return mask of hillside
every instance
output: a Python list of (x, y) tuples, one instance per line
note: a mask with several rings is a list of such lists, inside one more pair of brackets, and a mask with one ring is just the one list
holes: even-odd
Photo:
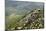
[(44, 28), (44, 13), (43, 15), (44, 11), (39, 9), (36, 9), (34, 10), (22, 18), (21, 19), (19, 22), (17, 22), (16, 26), (10, 29), (13, 30), (20, 30), (23, 29), (21, 30), (26, 29), (40, 29)]

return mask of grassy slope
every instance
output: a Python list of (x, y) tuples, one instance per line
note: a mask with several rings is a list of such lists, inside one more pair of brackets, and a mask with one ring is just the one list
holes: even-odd
[(6, 28), (8, 28), (9, 29), (17, 26), (17, 24), (22, 17), (22, 15), (18, 15), (14, 16), (6, 16), (6, 20), (7, 18), (6, 23)]

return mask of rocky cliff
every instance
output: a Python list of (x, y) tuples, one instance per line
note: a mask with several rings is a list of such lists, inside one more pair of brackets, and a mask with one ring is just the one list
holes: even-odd
[(25, 16), (18, 22), (19, 24), (18, 25), (20, 26), (16, 26), (15, 29), (15, 30), (18, 29), (37, 29), (44, 28), (44, 11), (39, 9), (33, 9), (35, 10), (31, 10), (33, 11), (31, 12)]

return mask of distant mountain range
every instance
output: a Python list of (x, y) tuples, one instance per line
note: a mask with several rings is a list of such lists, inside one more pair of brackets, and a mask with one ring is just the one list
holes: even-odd
[(37, 9), (38, 8), (43, 9), (43, 2), (33, 2), (21, 1), (6, 1), (5, 4), (6, 11), (5, 9), (6, 13), (5, 11), (7, 17), (7, 15), (9, 15), (13, 14), (18, 15), (22, 15), (26, 14), (33, 9)]

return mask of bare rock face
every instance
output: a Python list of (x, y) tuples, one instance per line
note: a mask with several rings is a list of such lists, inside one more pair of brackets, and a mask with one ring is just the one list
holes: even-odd
[[(33, 10), (33, 12), (30, 13), (27, 15), (25, 17), (19, 21), (19, 24), (21, 24), (22, 26), (21, 29), (30, 29), (31, 28), (31, 29), (36, 29), (37, 28), (38, 29), (38, 28), (41, 28), (45, 26), (42, 24), (42, 21), (45, 21), (43, 20), (43, 12), (40, 12), (44, 10), (40, 10), (40, 9)], [(39, 27), (39, 26), (42, 26), (42, 27)], [(35, 26), (35, 25), (37, 25)], [(42, 14), (42, 15), (41, 15)], [(43, 22), (44, 23), (44, 22)], [(18, 27), (17, 27), (18, 28)]]

